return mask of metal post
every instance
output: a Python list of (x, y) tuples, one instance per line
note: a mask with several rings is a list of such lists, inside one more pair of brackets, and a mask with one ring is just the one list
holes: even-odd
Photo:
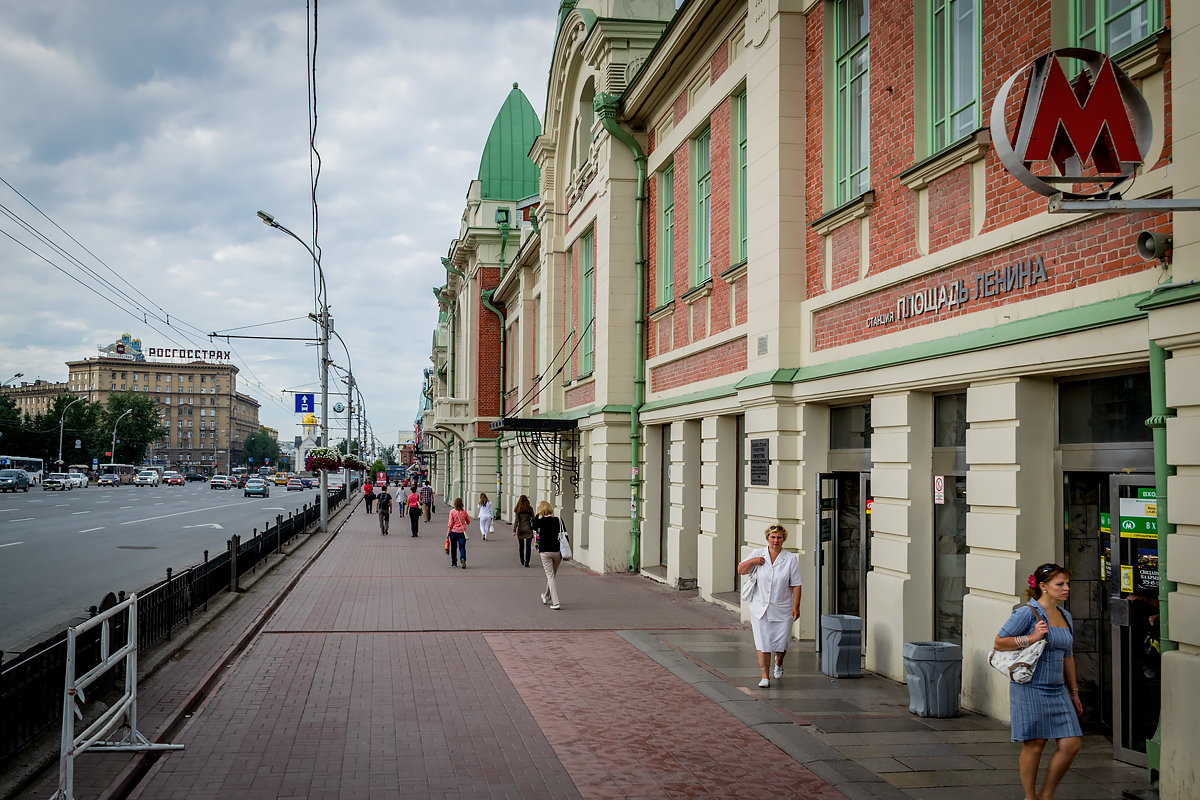
[[(322, 446), (330, 447), (329, 434), (328, 391), (329, 361), (329, 342), (330, 322), (327, 304), (323, 304), (321, 311), (321, 370), (322, 414), (321, 418), (322, 440)], [(320, 499), (320, 530), (326, 533), (328, 525), (328, 471), (322, 467), (321, 474)]]
[(76, 403), (86, 398), (81, 397), (74, 400), (65, 407), (60, 422), (60, 435), (59, 439), (57, 465), (63, 465), (62, 452), (63, 432), (65, 421), (65, 417), (70, 407)]

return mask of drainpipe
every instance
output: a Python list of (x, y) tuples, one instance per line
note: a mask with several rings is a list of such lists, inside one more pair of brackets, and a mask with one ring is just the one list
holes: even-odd
[(630, 410), (631, 444), (631, 502), (629, 571), (637, 571), (640, 563), (641, 471), (640, 466), (640, 411), (645, 401), (645, 356), (644, 352), (645, 318), (645, 290), (644, 217), (647, 173), (646, 158), (636, 140), (616, 122), (618, 98), (606, 93), (597, 93), (593, 101), (593, 107), (606, 131), (631, 150), (637, 170), (637, 185), (635, 223), (635, 260), (637, 313), (635, 333), (634, 399)]
[[(455, 375), (456, 355), (455, 346), (457, 326), (456, 303), (448, 303), (451, 323), (450, 351), (449, 355), (450, 373), (450, 396), (455, 397), (456, 384)], [(466, 281), (465, 273), (451, 266), (448, 258), (442, 256), (441, 261), (446, 270), (458, 276), (462, 282)]]
[[(495, 289), (482, 291), (480, 296), (484, 307), (496, 315), (500, 326), (500, 348), (499, 415), (502, 419), (504, 415), (504, 404), (506, 365), (506, 333), (505, 322), (503, 314), (492, 302)], [(497, 481), (495, 511), (495, 516), (499, 518), (501, 507), (501, 437), (495, 438), (495, 456)], [(501, 263), (503, 266), (503, 240), (502, 238), (501, 257)], [(502, 229), (502, 235), (506, 236), (507, 232), (504, 225)]]
[[(1160, 653), (1176, 650), (1178, 645), (1170, 640), (1169, 617), (1169, 594), (1177, 589), (1176, 582), (1168, 580), (1168, 539), (1176, 527), (1169, 522), (1167, 485), (1169, 477), (1177, 471), (1167, 463), (1166, 421), (1177, 414), (1166, 405), (1166, 363), (1168, 356), (1164, 348), (1151, 339), (1149, 343), (1149, 356), (1152, 414), (1146, 421), (1153, 434), (1155, 473), (1155, 495), (1157, 507), (1157, 535), (1159, 583), (1159, 639)], [(1161, 720), (1159, 726), (1147, 744), (1148, 768), (1153, 784), (1160, 772), (1162, 731)]]
[(460, 441), (458, 444), (458, 453), (459, 489), (457, 495), (460, 499), (463, 495), (464, 477), (464, 444)]

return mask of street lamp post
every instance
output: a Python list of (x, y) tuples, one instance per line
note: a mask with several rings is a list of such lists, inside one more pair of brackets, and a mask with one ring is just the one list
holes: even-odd
[(120, 420), (132, 413), (133, 409), (131, 408), (120, 415), (114, 423), (112, 442), (110, 453), (111, 453), (110, 459), (110, 463), (115, 463), (116, 453), (115, 449), (117, 428), (119, 424)]
[(14, 381), (19, 378), (23, 377), (24, 373), (19, 372), (7, 379), (0, 385), (0, 387), (7, 385), (10, 381)]
[(67, 412), (72, 405), (85, 399), (84, 397), (79, 397), (74, 400), (65, 407), (60, 422), (60, 435), (59, 440), (57, 464), (61, 466), (63, 462), (62, 455), (63, 431)]
[[(266, 212), (259, 210), (256, 215), (267, 225), (283, 232), (302, 245), (308, 252), (319, 277), (320, 287), (317, 300), (317, 320), (320, 326), (322, 414), (321, 418), (322, 446), (329, 447), (328, 406), (329, 337), (330, 329), (330, 320), (325, 281), (319, 258), (310, 246), (289, 229), (276, 222), (275, 218)], [(328, 528), (328, 472), (323, 468), (320, 472), (321, 479), (320, 492), (320, 531), (325, 532)]]

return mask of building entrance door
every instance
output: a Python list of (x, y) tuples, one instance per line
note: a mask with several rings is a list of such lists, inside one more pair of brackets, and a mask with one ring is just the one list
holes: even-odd
[(1104, 556), (1111, 622), (1112, 716), (1114, 758), (1141, 765), (1146, 765), (1146, 743), (1158, 727), (1161, 697), (1158, 592), (1159, 583), (1157, 525), (1157, 503), (1153, 475), (1138, 474), (1109, 476), (1109, 545)]
[(870, 560), (870, 472), (834, 472), (820, 475), (818, 496), (820, 545), (817, 550), (818, 602), (818, 629), (820, 614), (838, 614), (865, 617), (866, 603), (866, 574)]

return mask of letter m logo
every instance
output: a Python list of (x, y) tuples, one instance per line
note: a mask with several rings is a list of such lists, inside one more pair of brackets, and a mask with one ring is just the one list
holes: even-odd
[(1051, 55), (1039, 60), (1032, 70), (1029, 85), (1021, 108), (1015, 152), (1029, 170), (1031, 163), (1052, 160), (1063, 175), (1079, 175), (1083, 164), (1091, 159), (1101, 175), (1122, 174), (1143, 159), (1111, 61), (1105, 57), (1093, 77), (1085, 68), (1073, 85), (1067, 79), (1057, 58)]

